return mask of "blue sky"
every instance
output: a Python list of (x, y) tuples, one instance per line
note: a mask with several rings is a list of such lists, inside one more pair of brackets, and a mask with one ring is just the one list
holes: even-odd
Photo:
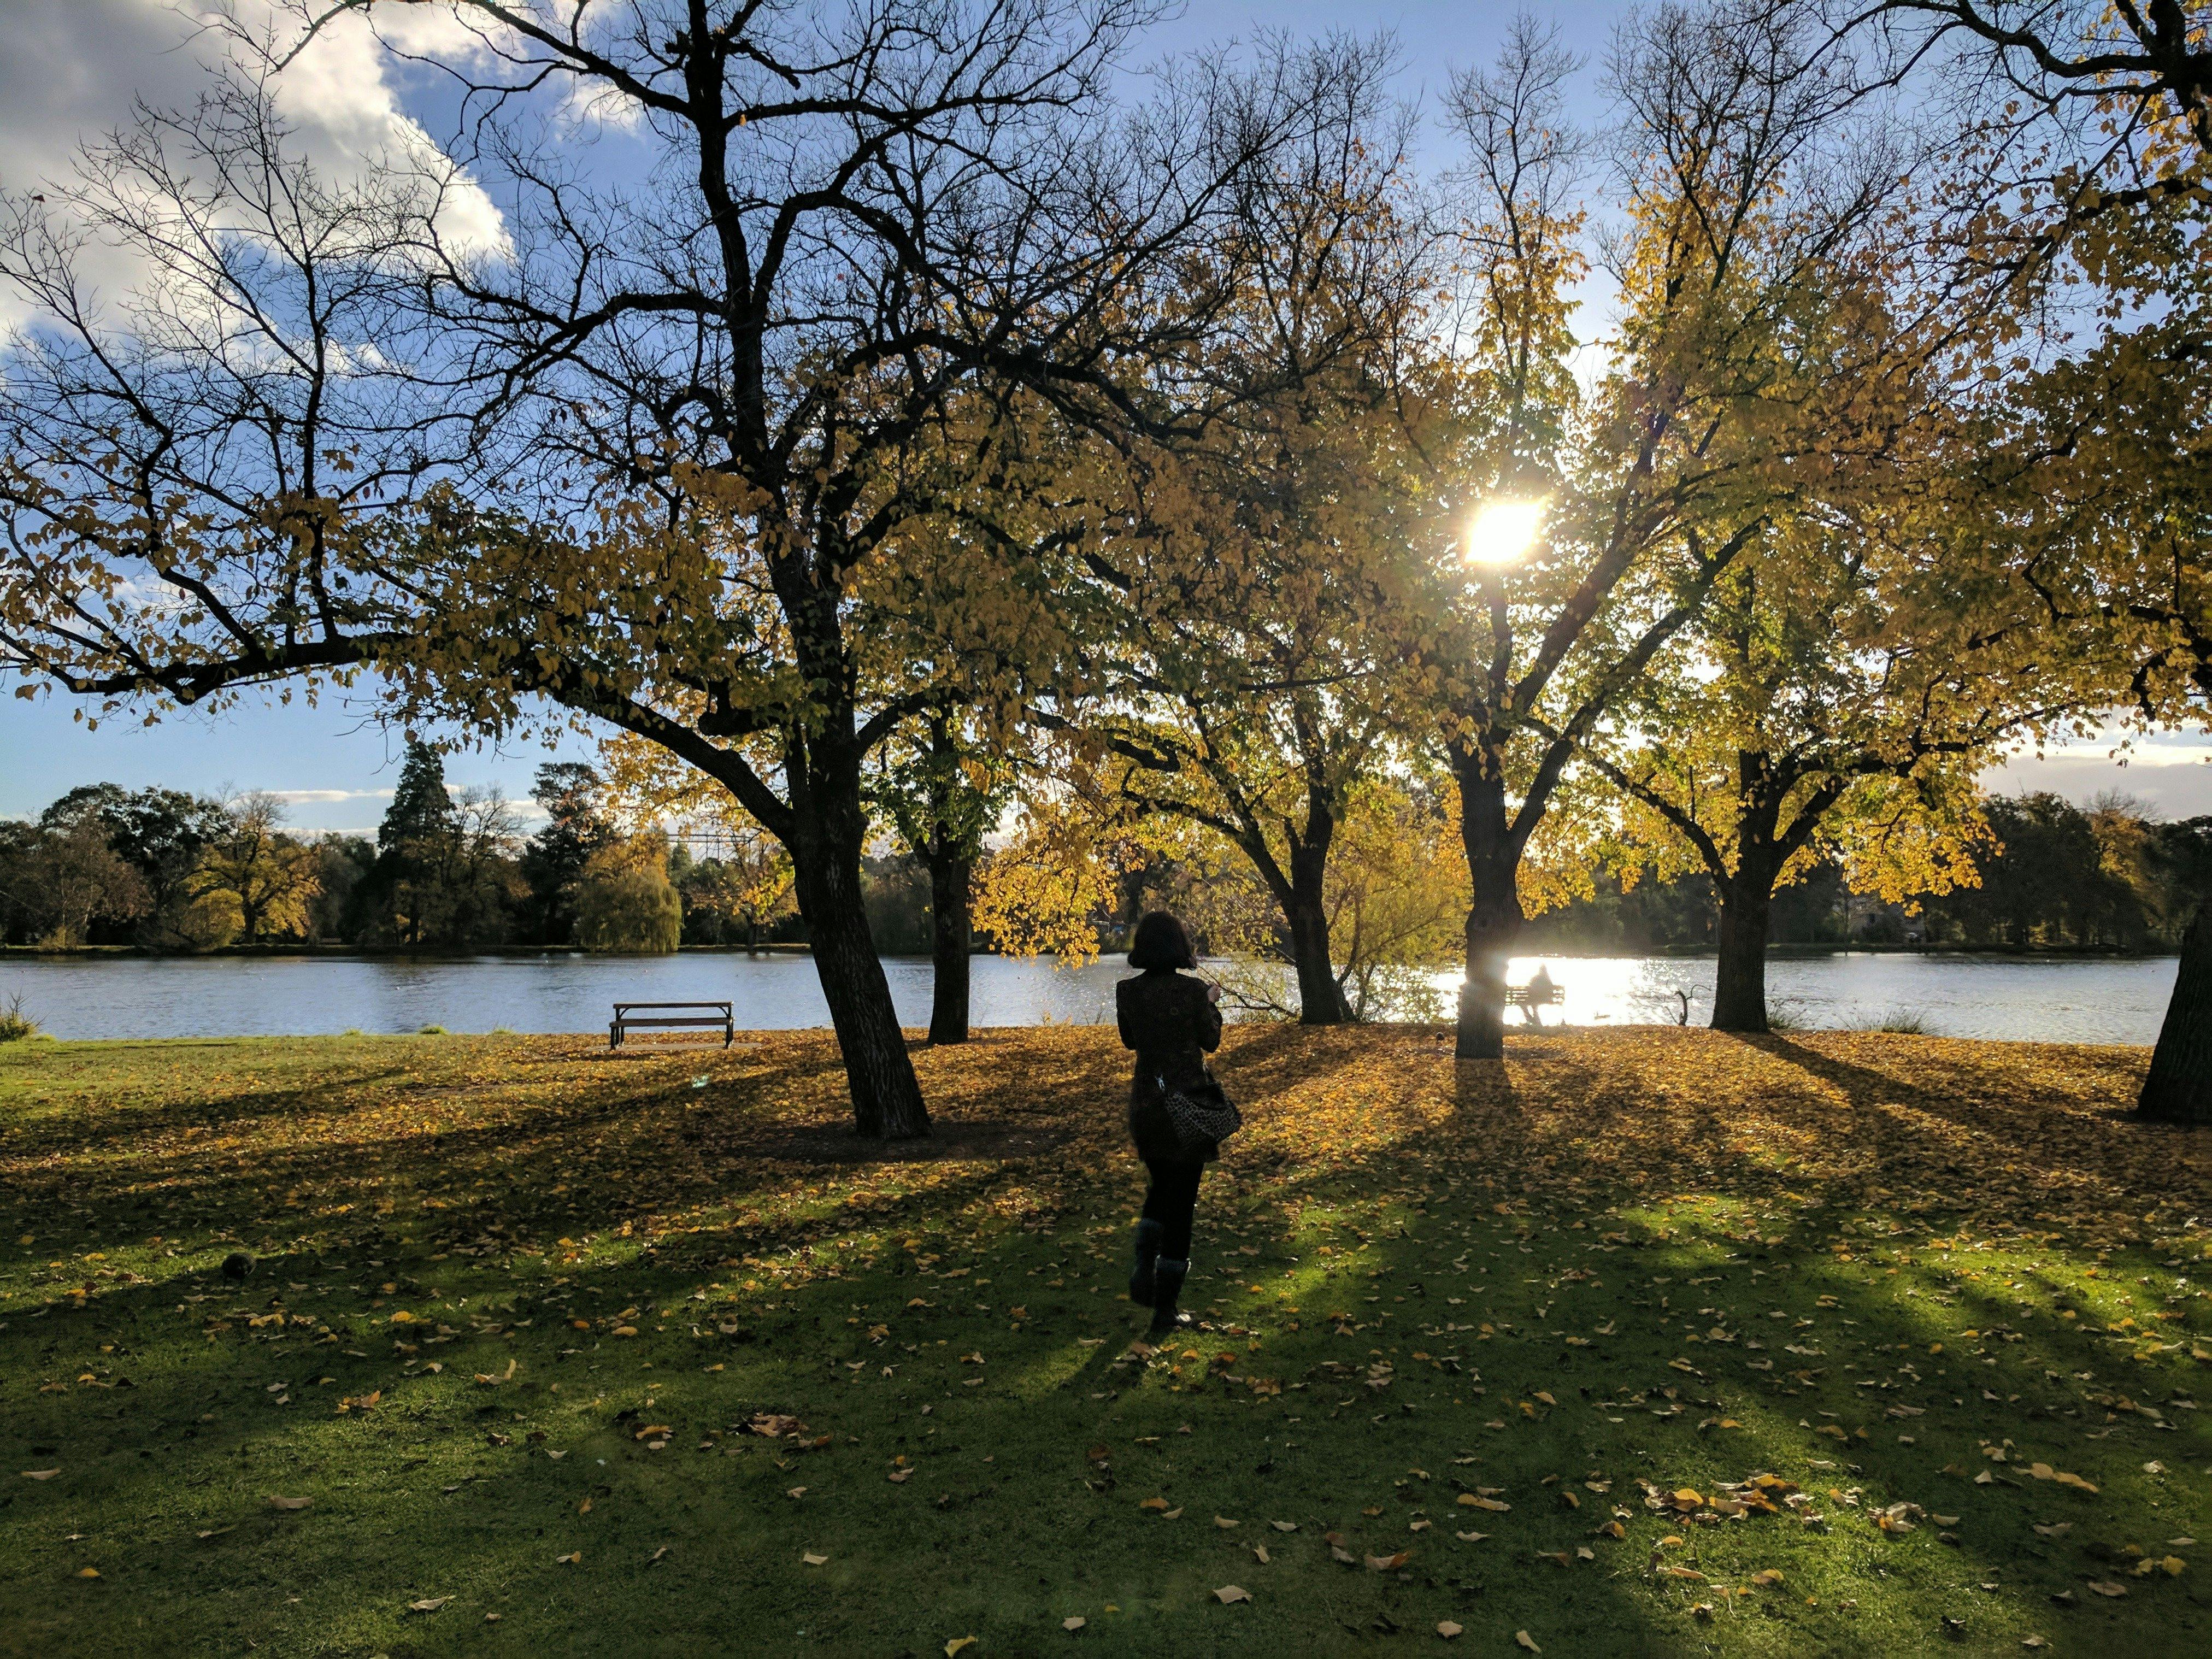
[[(88, 732), (68, 698), (48, 695), (31, 702), (0, 696), (0, 817), (27, 817), (70, 787), (107, 779), (131, 787), (158, 784), (207, 793), (264, 788), (289, 796), (296, 824), (313, 830), (373, 827), (396, 779), (401, 739), (379, 725), (371, 700), (327, 695), (319, 705), (252, 697), (225, 714), (172, 716), (151, 729), (124, 718)], [(164, 102), (185, 99), (203, 69), (185, 41), (182, 22), (167, 0), (4, 0), (0, 4), (0, 185), (23, 185), (63, 167), (70, 144), (125, 118), (134, 94)], [(1136, 55), (1141, 58), (1193, 50), (1261, 29), (1394, 31), (1401, 46), (1402, 94), (1433, 101), (1453, 70), (1490, 59), (1519, 7), (1482, 0), (1408, 0), (1370, 5), (1323, 0), (1304, 4), (1194, 0), (1180, 17), (1158, 27)], [(295, 116), (329, 156), (341, 157), (422, 113), (412, 85), (363, 40), (337, 42), (327, 60), (308, 66)], [(2123, 787), (2176, 817), (2212, 811), (2212, 775), (2200, 739), (2156, 738), (2124, 773), (2094, 744), (2050, 760), (2021, 762), (1990, 779), (1997, 788), (2051, 787), (2083, 800), (2105, 788)], [(1579, 104), (1591, 119), (1602, 109), (1597, 84), (1610, 32), (1628, 7), (1604, 0), (1532, 7), (1560, 24), (1571, 48), (1587, 57)], [(494, 784), (520, 800), (545, 747), (528, 741), (453, 756), (447, 769), (455, 784)], [(559, 753), (588, 759), (589, 742), (564, 737)]]

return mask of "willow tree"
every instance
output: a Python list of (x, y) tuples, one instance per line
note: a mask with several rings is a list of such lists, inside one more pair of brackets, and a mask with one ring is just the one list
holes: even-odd
[[(453, 0), (477, 46), (436, 63), (456, 82), (470, 164), (507, 211), (507, 246), (469, 258), (450, 243), (434, 198), (458, 173), (420, 164), (382, 197), (334, 191), (289, 152), (261, 98), (246, 143), (189, 120), (163, 128), (224, 159), (216, 168), (168, 167), (155, 138), (82, 180), (70, 210), (157, 256), (189, 225), (188, 268), (169, 270), (155, 331), (94, 316), (73, 233), (21, 203), (3, 270), (46, 313), (41, 343), (10, 355), (10, 545), (0, 617), (9, 661), (82, 695), (117, 701), (204, 701), (258, 682), (375, 670), (399, 709), (505, 731), (551, 704), (654, 742), (725, 787), (787, 850), (863, 1134), (917, 1135), (928, 1120), (860, 902), (866, 757), (904, 721), (942, 698), (936, 623), (878, 603), (878, 578), (938, 475), (913, 463), (948, 405), (982, 386), (1024, 387), (1061, 413), (1101, 422), (1141, 416), (1125, 389), (1139, 365), (1172, 359), (1206, 324), (1204, 296), (1178, 291), (1171, 320), (1154, 301), (1173, 261), (1211, 232), (1227, 185), (1267, 155), (1304, 112), (1267, 66), (1240, 80), (1218, 64), (1177, 75), (1144, 111), (1115, 111), (1103, 89), (1149, 0), (933, 0), (790, 9), (731, 0), (644, 0), (620, 9)], [(634, 119), (641, 167), (592, 178), (557, 138), (581, 110)], [(963, 596), (963, 627), (1012, 619), (1043, 595), (1004, 571)], [(382, 10), (384, 0), (305, 7), (303, 27)], [(421, 410), (466, 416), (445, 448)]]
[(1601, 250), (1621, 295), (1605, 370), (1586, 401), (1575, 397), (1568, 294), (1587, 257), (1559, 89), (1574, 65), (1555, 40), (1524, 32), (1498, 72), (1463, 82), (1457, 103), (1478, 193), (1478, 283), (1469, 316), (1462, 441), (1449, 460), (1470, 527), (1435, 601), (1441, 617), (1423, 644), (1437, 685), (1440, 746), (1456, 778), (1471, 888), (1456, 1051), (1462, 1059), (1502, 1055), (1505, 962), (1523, 924), (1522, 862), (1582, 745), (1741, 559), (1753, 556), (1777, 507), (1893, 441), (1904, 406), (1890, 392), (1897, 355), (1923, 349), (1908, 330), (1844, 339), (1833, 318), (1907, 276), (1911, 250), (1894, 216), (1908, 165), (1871, 119), (1852, 116), (1856, 88), (1807, 20), (1765, 5), (1726, 3), (1647, 14), (1623, 35), (1612, 70), (1628, 135), (1619, 174), (1626, 230)]

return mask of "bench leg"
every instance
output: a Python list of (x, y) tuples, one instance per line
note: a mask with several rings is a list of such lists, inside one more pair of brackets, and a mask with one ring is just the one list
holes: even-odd
[(610, 1049), (615, 1048), (620, 1045), (622, 1032), (619, 1022), (613, 1022), (610, 1027)]

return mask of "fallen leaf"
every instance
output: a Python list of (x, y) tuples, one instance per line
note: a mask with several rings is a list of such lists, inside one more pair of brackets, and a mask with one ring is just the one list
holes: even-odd
[(1146, 1510), (1164, 1511), (1169, 1506), (1166, 1499), (1159, 1496), (1140, 1500), (1139, 1508)]
[(282, 1511), (296, 1511), (307, 1510), (312, 1505), (313, 1498), (308, 1497), (299, 1497), (295, 1498), (270, 1495), (267, 1501), (272, 1509)]
[(1752, 1574), (1749, 1582), (1757, 1587), (1768, 1588), (1781, 1584), (1784, 1581), (1784, 1575), (1778, 1569), (1765, 1569)]
[(1369, 1569), (1379, 1571), (1395, 1571), (1403, 1566), (1410, 1558), (1410, 1552), (1400, 1551), (1387, 1556), (1366, 1556), (1365, 1563)]
[(578, 1551), (556, 1557), (556, 1564), (569, 1565), (581, 1564), (581, 1551)]
[(88, 1566), (79, 1570), (75, 1576), (82, 1579), (97, 1579), (102, 1577), (96, 1568)]
[(1542, 1650), (1524, 1628), (1515, 1632), (1515, 1640), (1519, 1646), (1532, 1653), (1540, 1653)]
[(1298, 1528), (1297, 1523), (1285, 1521), (1277, 1520), (1269, 1523), (1274, 1529), (1285, 1534), (1296, 1532)]
[(954, 1659), (961, 1651), (975, 1644), (978, 1638), (973, 1635), (949, 1639), (945, 1644), (943, 1650), (945, 1659)]
[(448, 1595), (416, 1601), (407, 1605), (410, 1612), (423, 1613), (434, 1612), (453, 1599)]
[(827, 1564), (830, 1558), (826, 1555), (810, 1553), (805, 1553), (802, 1557), (803, 1564), (811, 1566), (817, 1566)]
[(56, 1477), (60, 1472), (58, 1468), (39, 1470), (27, 1470), (21, 1472), (23, 1478), (27, 1478), (40, 1481), (49, 1480)]
[(1214, 1516), (1214, 1523), (1218, 1529), (1233, 1529), (1242, 1524), (1239, 1521), (1228, 1519), (1218, 1516)]
[(1087, 1622), (1086, 1619), (1080, 1615), (1074, 1615), (1063, 1620), (1060, 1626), (1064, 1631), (1073, 1632), (1085, 1627)]
[(1436, 1626), (1437, 1633), (1444, 1639), (1449, 1640), (1455, 1638), (1462, 1633), (1462, 1626), (1452, 1621), (1442, 1621)]
[(1242, 1601), (1249, 1602), (1252, 1598), (1248, 1591), (1233, 1584), (1219, 1588), (1213, 1592), (1214, 1596), (1220, 1603), (1226, 1605)]
[(2119, 1598), (2124, 1597), (2129, 1593), (2124, 1586), (2115, 1582), (2106, 1581), (2090, 1581), (2086, 1587), (2094, 1593), (2110, 1598)]

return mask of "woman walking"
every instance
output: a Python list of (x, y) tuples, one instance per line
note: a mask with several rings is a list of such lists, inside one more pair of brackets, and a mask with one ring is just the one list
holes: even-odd
[(1188, 1273), (1195, 1200), (1205, 1164), (1218, 1157), (1218, 1141), (1189, 1139), (1168, 1109), (1169, 1094), (1218, 1099), (1220, 1093), (1206, 1072), (1204, 1054), (1218, 1048), (1222, 1030), (1218, 988), (1179, 971), (1197, 967), (1191, 939), (1178, 919), (1163, 911), (1142, 917), (1127, 961), (1139, 974), (1117, 984), (1117, 1017), (1121, 1040), (1136, 1055), (1128, 1121), (1138, 1153), (1149, 1170), (1150, 1184), (1136, 1231), (1136, 1264), (1128, 1285), (1132, 1301), (1153, 1308), (1152, 1332), (1164, 1332), (1191, 1322), (1176, 1307)]

